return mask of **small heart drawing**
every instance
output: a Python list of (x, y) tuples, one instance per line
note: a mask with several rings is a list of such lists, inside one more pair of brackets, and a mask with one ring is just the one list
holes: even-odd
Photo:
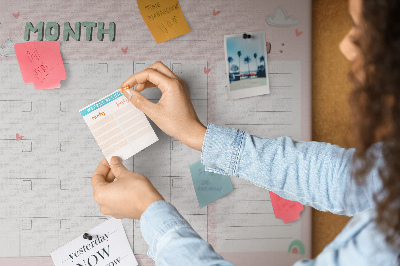
[(204, 67), (204, 73), (207, 74), (211, 72), (211, 69), (206, 69), (208, 68)]
[(25, 137), (24, 136), (20, 136), (17, 132), (16, 135), (16, 140), (18, 141), (23, 140), (21, 139)]
[(128, 46), (124, 48), (121, 48), (121, 50), (125, 55), (127, 53), (128, 47)]
[(13, 17), (14, 16), (17, 20), (20, 14), (19, 10), (18, 13), (14, 14), (16, 13), (12, 13)]
[(296, 35), (297, 37), (301, 35), (303, 32), (304, 31), (298, 31), (300, 30), (296, 29)]
[(220, 12), (221, 11), (215, 11), (217, 10), (213, 9), (213, 16), (217, 16)]

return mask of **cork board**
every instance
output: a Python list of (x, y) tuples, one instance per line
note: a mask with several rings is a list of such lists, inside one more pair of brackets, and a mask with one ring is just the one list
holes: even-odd
[[(339, 44), (342, 39), (350, 29), (352, 24), (351, 19), (348, 13), (348, 1), (344, 0), (335, 1), (323, 0), (313, 1), (312, 8), (312, 17), (313, 37), (312, 41), (313, 63), (313, 80), (312, 84), (313, 88), (312, 105), (313, 103), (312, 116), (312, 133), (314, 141), (327, 142), (349, 148), (353, 145), (347, 136), (349, 132), (350, 114), (350, 110), (348, 102), (351, 89), (351, 85), (347, 78), (347, 74), (350, 68), (350, 64), (341, 53), (339, 49)], [(337, 236), (349, 220), (349, 217), (332, 214), (313, 210), (312, 219), (313, 227), (312, 236), (312, 255), (314, 259), (323, 249), (328, 244)]]

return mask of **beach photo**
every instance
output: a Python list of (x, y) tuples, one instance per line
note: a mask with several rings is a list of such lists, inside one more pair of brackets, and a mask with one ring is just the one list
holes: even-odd
[(229, 99), (235, 99), (249, 97), (258, 95), (269, 94), (269, 88), (266, 45), (265, 36), (265, 32), (249, 32), (225, 36), (225, 53), (226, 67), (228, 79), (228, 93)]

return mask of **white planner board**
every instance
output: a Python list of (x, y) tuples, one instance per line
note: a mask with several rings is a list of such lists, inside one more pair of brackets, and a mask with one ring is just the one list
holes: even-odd
[[(311, 1), (278, 0), (268, 1), (257, 0), (247, 1), (180, 1), (181, 8), (191, 29), (190, 33), (157, 45), (140, 15), (135, 1), (99, 1), (95, 3), (39, 0), (31, 3), (20, 1), (9, 2), (1, 0), (0, 21), (0, 169), (0, 265), (52, 265), (49, 253), (108, 218), (102, 214), (94, 201), (90, 179), (94, 170), (103, 157), (101, 151), (78, 111), (89, 104), (113, 92), (133, 73), (139, 72), (159, 59), (187, 83), (193, 104), (202, 123), (212, 123), (241, 129), (251, 134), (266, 137), (290, 136), (297, 140), (311, 140)], [(232, 178), (234, 192), (203, 208), (199, 208), (190, 176), (189, 165), (200, 159), (200, 154), (161, 132), (153, 122), (150, 122), (160, 140), (124, 163), (128, 168), (148, 177), (164, 197), (176, 207), (203, 239), (211, 243), (217, 252), (237, 265), (288, 265), (300, 259), (311, 257), (311, 210), (307, 207), (298, 221), (288, 224), (274, 217), (268, 192), (238, 178)], [(67, 77), (59, 89), (38, 91), (31, 85), (23, 82), (16, 58), (7, 44), (23, 42), (26, 21), (34, 23), (54, 21), (61, 25), (65, 22), (90, 21), (116, 22), (116, 41), (80, 40), (61, 41), (61, 53), (64, 61)], [(271, 94), (228, 101), (223, 39), (223, 35), (264, 30), (271, 49), (267, 59)], [(139, 222), (126, 219), (123, 223), (128, 239), (140, 265), (154, 265), (153, 261), (145, 255), (148, 247), (142, 237)], [(288, 253), (288, 249), (293, 240), (300, 240), (305, 248), (305, 254)], [(155, 88), (143, 93), (155, 102), (162, 95)], [(37, 35), (31, 33), (31, 40), (35, 41)], [(24, 137), (17, 142), (16, 133)]]

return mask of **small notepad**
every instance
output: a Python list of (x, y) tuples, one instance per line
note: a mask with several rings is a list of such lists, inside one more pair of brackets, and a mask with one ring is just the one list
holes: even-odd
[[(50, 254), (55, 265), (56, 266), (98, 265), (131, 265), (133, 266), (138, 265), (137, 261), (130, 246), (123, 227), (121, 220), (111, 218), (87, 232), (82, 232), (82, 235), (73, 240)], [(82, 238), (84, 233), (88, 233), (92, 236), (91, 240)]]
[(157, 141), (158, 139), (144, 113), (138, 109), (118, 90), (109, 95), (84, 108), (79, 111), (92, 133), (108, 162), (112, 156), (118, 156), (123, 160), (127, 159)]

